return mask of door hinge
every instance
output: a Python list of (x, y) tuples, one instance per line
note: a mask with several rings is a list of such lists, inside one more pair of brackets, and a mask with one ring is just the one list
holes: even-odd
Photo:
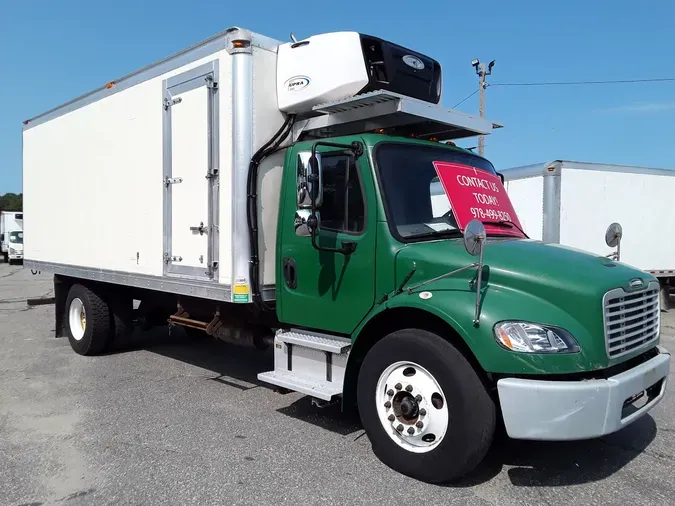
[(179, 98), (174, 98), (172, 99), (168, 98), (164, 98), (163, 102), (164, 110), (168, 110), (171, 106), (178, 104), (182, 102), (182, 97), (177, 97)]
[(164, 179), (164, 184), (167, 188), (169, 185), (182, 183), (183, 179), (180, 177), (173, 177), (165, 176)]
[(208, 171), (205, 177), (208, 179), (212, 179), (218, 177), (219, 173), (219, 169), (215, 168)]
[(205, 78), (206, 82), (206, 87), (209, 89), (217, 90), (218, 88), (218, 83), (215, 81), (214, 81), (213, 77), (210, 76)]
[(213, 272), (217, 271), (219, 263), (217, 262), (219, 261), (212, 261), (211, 264), (211, 271)]

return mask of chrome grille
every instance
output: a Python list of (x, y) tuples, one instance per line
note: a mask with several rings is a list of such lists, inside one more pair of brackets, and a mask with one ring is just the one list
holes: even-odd
[(620, 288), (612, 290), (606, 293), (603, 299), (604, 315), (604, 330), (607, 353), (610, 358), (617, 358), (634, 351), (656, 341), (659, 336), (660, 324), (659, 287), (658, 283), (651, 283), (646, 290), (635, 292), (627, 292)]

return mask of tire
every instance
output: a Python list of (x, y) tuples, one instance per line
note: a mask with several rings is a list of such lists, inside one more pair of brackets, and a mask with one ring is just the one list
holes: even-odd
[(5, 263), (9, 263), (9, 258), (8, 253), (3, 253), (3, 258)]
[[(407, 476), (429, 483), (446, 483), (456, 480), (473, 470), (484, 458), (491, 444), (496, 424), (496, 407), (475, 371), (463, 355), (447, 341), (436, 334), (416, 329), (406, 329), (392, 333), (374, 345), (365, 358), (359, 373), (357, 389), (358, 405), (362, 423), (369, 437), (375, 454), (385, 465)], [(418, 417), (411, 420), (401, 415), (402, 399), (408, 395), (417, 397)], [(396, 381), (395, 385), (384, 384), (385, 380)], [(405, 393), (408, 386), (412, 388), (411, 394)], [(438, 388), (440, 392), (430, 393)]]
[(81, 355), (95, 355), (101, 353), (110, 339), (111, 327), (110, 323), (111, 317), (109, 308), (104, 300), (88, 288), (79, 284), (75, 284), (70, 288), (65, 307), (65, 325), (70, 345), (75, 352)]

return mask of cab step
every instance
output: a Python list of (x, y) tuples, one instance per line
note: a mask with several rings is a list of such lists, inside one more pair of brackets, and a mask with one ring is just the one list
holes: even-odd
[(277, 332), (276, 337), (280, 342), (284, 342), (290, 344), (294, 344), (308, 348), (340, 354), (351, 346), (351, 340), (347, 339), (314, 333), (304, 333), (296, 331)]
[(259, 373), (258, 379), (267, 383), (271, 384), (320, 399), (326, 401), (330, 401), (333, 397), (342, 393), (342, 384), (336, 385), (330, 382), (324, 382), (308, 380), (298, 376), (292, 372), (274, 371), (263, 373)]
[(258, 374), (258, 380), (295, 391), (326, 401), (330, 401), (342, 394), (344, 376), (351, 344), (351, 339), (341, 337), (292, 329), (287, 331), (281, 329), (276, 332), (274, 343), (274, 370)]

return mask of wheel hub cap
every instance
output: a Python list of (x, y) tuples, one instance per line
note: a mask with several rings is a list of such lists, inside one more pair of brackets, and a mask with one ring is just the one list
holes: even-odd
[(384, 370), (377, 384), (376, 399), (378, 415), (383, 427), (390, 438), (405, 449), (415, 453), (424, 453), (430, 451), (440, 443), (447, 432), (449, 420), (449, 414), (445, 399), (445, 395), (436, 379), (425, 369), (417, 364), (409, 362), (396, 362)]

